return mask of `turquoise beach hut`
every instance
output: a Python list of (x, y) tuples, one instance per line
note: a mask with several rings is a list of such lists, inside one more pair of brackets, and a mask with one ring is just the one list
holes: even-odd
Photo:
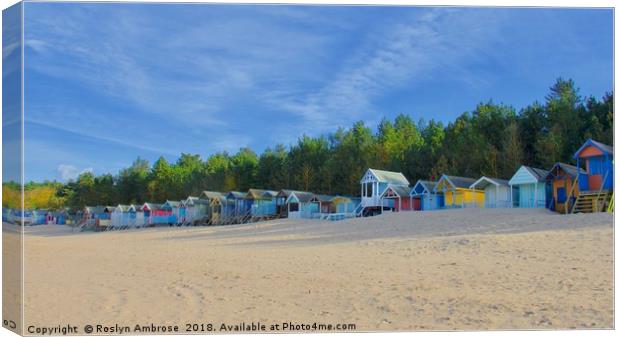
[(512, 177), (508, 183), (510, 187), (511, 203), (512, 207), (527, 208), (543, 208), (547, 207), (547, 200), (551, 200), (547, 196), (551, 194), (551, 190), (550, 186), (546, 181), (546, 177), (549, 172), (545, 170), (522, 165)]
[(312, 214), (317, 213), (319, 210), (318, 204), (311, 202), (314, 194), (310, 192), (296, 191), (291, 191), (286, 201), (286, 210), (288, 218), (312, 218)]
[(227, 204), (227, 213), (231, 216), (242, 216), (250, 213), (250, 209), (251, 203), (246, 200), (246, 194), (242, 192), (236, 191), (231, 191), (226, 194)]
[(246, 195), (245, 199), (250, 204), (251, 216), (267, 216), (276, 214), (276, 197), (278, 192), (269, 190), (255, 189), (250, 189)]
[(410, 195), (412, 199), (412, 207), (414, 211), (427, 210), (432, 210), (439, 209), (444, 207), (443, 194), (434, 192), (435, 187), (438, 182), (434, 182), (425, 180), (418, 180), (410, 192)]

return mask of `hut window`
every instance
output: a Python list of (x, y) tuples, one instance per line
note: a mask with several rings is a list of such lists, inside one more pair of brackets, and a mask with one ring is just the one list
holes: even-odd
[(372, 196), (373, 187), (372, 189), (372, 187), (373, 183), (365, 183), (365, 195), (368, 196)]
[(290, 210), (291, 212), (295, 212), (299, 211), (299, 203), (291, 203), (290, 206)]

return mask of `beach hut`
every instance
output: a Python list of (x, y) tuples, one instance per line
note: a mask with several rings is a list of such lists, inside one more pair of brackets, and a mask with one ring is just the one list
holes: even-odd
[(551, 192), (550, 185), (546, 183), (546, 178), (549, 172), (545, 170), (522, 165), (509, 181), (509, 183), (511, 190), (511, 204), (513, 207), (526, 208), (543, 208), (547, 207), (547, 195), (550, 196)]
[(63, 210), (50, 210), (43, 209), (39, 210), (34, 210), (37, 215), (37, 221), (40, 224), (64, 224)]
[(249, 189), (245, 197), (246, 200), (249, 204), (252, 216), (270, 216), (276, 214), (276, 197), (278, 192), (269, 190), (257, 189)]
[(511, 207), (511, 197), (510, 186), (507, 180), (483, 176), (469, 187), (473, 190), (484, 190), (484, 208), (507, 208)]
[(85, 206), (82, 213), (82, 223), (87, 226), (92, 227), (96, 229), (105, 228), (110, 225), (111, 215), (115, 208), (114, 206)]
[(162, 209), (168, 214), (169, 219), (168, 220), (169, 225), (170, 224), (175, 224), (179, 223), (179, 216), (180, 202), (178, 201), (173, 201), (168, 200), (162, 205)]
[(449, 208), (483, 207), (485, 200), (484, 191), (470, 188), (470, 187), (476, 180), (472, 178), (455, 176), (451, 176), (443, 174), (437, 183), (434, 189), (434, 193), (442, 193), (444, 196), (444, 207)]
[[(217, 205), (222, 202), (220, 202), (220, 198), (224, 197), (225, 199), (226, 195), (220, 192), (214, 191), (203, 191), (200, 196), (200, 199), (208, 201), (208, 206), (206, 216), (206, 220), (207, 218), (210, 222), (212, 218), (212, 213), (213, 207), (218, 207)], [(219, 213), (221, 216), (221, 209)], [(215, 204), (214, 201), (218, 201)], [(219, 219), (219, 214), (218, 217)]]
[(171, 212), (164, 209), (162, 204), (150, 203), (145, 203), (140, 207), (144, 215), (144, 219), (145, 225), (170, 224), (170, 220)]
[(571, 211), (574, 212), (593, 212), (605, 210), (613, 195), (613, 147), (596, 141), (589, 138), (579, 149), (574, 156), (577, 162), (577, 167), (583, 168), (585, 172), (578, 174), (578, 184), (579, 194)]
[(381, 196), (388, 186), (403, 186), (409, 189), (409, 182), (402, 173), (373, 169), (369, 168), (360, 180), (361, 188), (361, 202), (355, 211), (357, 215), (371, 215), (379, 213), (386, 207), (393, 207), (393, 199), (382, 199)]
[(381, 195), (381, 199), (387, 200), (391, 200), (391, 202), (384, 202), (384, 204), (393, 204), (393, 211), (407, 211), (413, 209), (412, 204), (412, 199), (410, 195), (410, 190), (408, 186), (398, 185), (388, 185), (388, 186)]
[(310, 192), (296, 191), (290, 191), (288, 198), (285, 201), (286, 209), (286, 213), (289, 218), (312, 218), (312, 214), (317, 213), (319, 209), (318, 205), (312, 201), (314, 194)]
[(135, 209), (130, 205), (125, 205), (119, 204), (114, 209), (111, 214), (111, 221), (110, 226), (113, 228), (126, 228), (134, 225), (130, 223), (131, 221), (130, 212), (134, 213), (134, 220), (135, 218)]
[(231, 191), (226, 194), (227, 204), (227, 214), (237, 217), (242, 216), (249, 215), (250, 211), (250, 202), (245, 198), (247, 194), (242, 192), (236, 191)]
[(313, 218), (317, 218), (331, 220), (338, 220), (350, 217), (354, 217), (357, 204), (349, 197), (315, 194), (309, 201), (317, 205), (312, 210), (318, 210), (318, 212), (312, 212), (310, 216)]
[(550, 209), (562, 213), (567, 213), (570, 208), (574, 203), (576, 196), (578, 196), (579, 192), (577, 181), (578, 174), (583, 174), (585, 171), (575, 166), (558, 162), (551, 169), (546, 177), (547, 183), (551, 185), (552, 193), (551, 200), (546, 204)]
[(187, 199), (184, 200), (180, 200), (179, 202), (178, 209), (178, 215), (177, 222), (178, 224), (182, 224), (187, 223), (187, 203), (186, 205)]
[(284, 218), (288, 217), (288, 212), (287, 199), (288, 199), (290, 195), (294, 190), (285, 189), (281, 189), (276, 196), (276, 212), (280, 218)]
[(133, 205), (129, 205), (135, 210), (135, 219), (134, 223), (135, 227), (139, 227), (137, 228), (144, 227), (146, 224), (146, 219), (145, 221), (144, 213), (142, 209), (142, 205), (138, 204), (131, 204)]
[(412, 209), (417, 211), (422, 210), (430, 210), (439, 209), (444, 207), (444, 196), (440, 193), (436, 193), (434, 189), (435, 189), (437, 182), (435, 182), (424, 180), (418, 180), (410, 192), (412, 203)]
[(192, 224), (198, 221), (205, 220), (205, 221), (208, 219), (205, 219), (209, 213), (210, 203), (208, 200), (202, 199), (195, 197), (191, 196), (186, 199), (184, 203), (185, 209), (185, 217), (184, 222)]
[(585, 172), (579, 174), (578, 179), (578, 187), (580, 192), (586, 192), (603, 190), (604, 191), (609, 191), (613, 190), (613, 147), (593, 140), (589, 138), (574, 155), (577, 162), (577, 167), (585, 168)]
[(227, 204), (227, 200), (226, 196), (222, 194), (223, 195), (217, 196), (212, 196), (210, 204), (210, 224), (217, 224), (223, 219), (227, 218), (227, 210), (226, 206)]

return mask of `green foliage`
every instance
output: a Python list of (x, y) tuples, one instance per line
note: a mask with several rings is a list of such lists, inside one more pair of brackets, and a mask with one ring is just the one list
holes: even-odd
[[(442, 173), (477, 178), (484, 175), (507, 179), (523, 164), (547, 169), (557, 161), (572, 163), (573, 152), (589, 137), (608, 144), (613, 144), (613, 93), (606, 94), (601, 101), (593, 97), (581, 98), (572, 80), (558, 79), (550, 89), (543, 105), (537, 101), (517, 112), (510, 106), (488, 102), (479, 104), (473, 111), (465, 112), (446, 126), (435, 120), (414, 122), (409, 115), (399, 114), (394, 121), (382, 119), (375, 132), (362, 121), (324, 136), (312, 137), (305, 135), (287, 149), (283, 144), (268, 148), (259, 156), (247, 147), (232, 155), (221, 151), (203, 160), (198, 155), (182, 154), (174, 164), (161, 157), (152, 166), (140, 157), (129, 167), (120, 171), (117, 176), (83, 173), (76, 180), (63, 185), (57, 183), (29, 184), (24, 187), (26, 191), (37, 191), (26, 196), (25, 200), (30, 206), (44, 208), (67, 206), (78, 208), (88, 205), (108, 205), (179, 200), (191, 195), (196, 196), (203, 190), (226, 191), (246, 191), (251, 187), (277, 190), (285, 188), (307, 190), (317, 193), (359, 195), (359, 179), (368, 167), (403, 172), (412, 183), (419, 179), (437, 180)], [(3, 207), (20, 203), (19, 185), (8, 183), (3, 185)]]

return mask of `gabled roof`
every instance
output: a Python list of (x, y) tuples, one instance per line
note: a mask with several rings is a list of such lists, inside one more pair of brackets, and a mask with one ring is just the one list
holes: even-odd
[(320, 194), (315, 194), (311, 199), (312, 202), (332, 202), (333, 199), (337, 197), (335, 196)]
[[(386, 171), (382, 170), (373, 169), (369, 168), (364, 175), (365, 177), (369, 171), (379, 182), (386, 183), (396, 185), (404, 185), (409, 186), (409, 182), (403, 174), (399, 172)], [(364, 180), (363, 176), (360, 182)]]
[(145, 208), (147, 208), (152, 211), (154, 210), (158, 210), (162, 209), (162, 204), (150, 203), (144, 203), (141, 207), (142, 210), (144, 211)]
[(190, 206), (202, 204), (203, 205), (208, 205), (209, 203), (209, 201), (204, 199), (201, 199), (197, 197), (189, 196), (185, 201), (185, 205)]
[(214, 191), (203, 191), (200, 195), (199, 199), (200, 198), (202, 199), (206, 199), (210, 200), (214, 198), (220, 197), (224, 195), (223, 193)]
[(271, 199), (276, 197), (278, 193), (277, 191), (267, 190), (264, 192), (263, 193), (263, 197)]
[(437, 182), (430, 181), (424, 180), (418, 180), (411, 190), (410, 191), (410, 195), (416, 195), (415, 190), (418, 186), (422, 186), (424, 190), (425, 190), (429, 193), (433, 192), (437, 184)]
[(223, 205), (227, 203), (227, 199), (226, 196), (222, 195), (221, 196), (215, 197), (210, 199), (210, 205), (215, 205), (220, 204), (218, 205)]
[(278, 192), (277, 197), (281, 197), (288, 198), (293, 191), (295, 190), (283, 189)]
[(127, 213), (125, 212), (135, 211), (135, 207), (134, 209), (133, 205), (125, 205), (119, 204), (115, 209), (116, 212), (120, 212)]
[(310, 201), (314, 195), (314, 194), (310, 192), (298, 191), (291, 191), (286, 201), (288, 203), (290, 199), (293, 195), (297, 198), (299, 202), (304, 203), (310, 202)]
[(528, 167), (530, 166), (523, 166), (539, 181), (543, 181), (549, 172), (543, 169)]
[(549, 171), (545, 179), (550, 180), (548, 179), (552, 179), (555, 177), (554, 172), (556, 169), (560, 169), (570, 176), (572, 177), (576, 177), (578, 173), (586, 174), (586, 172), (582, 169), (575, 166), (559, 162), (555, 163), (553, 167)]
[(105, 207), (103, 206), (85, 206), (84, 210), (92, 214), (103, 213)]
[(444, 181), (449, 184), (455, 188), (464, 188), (469, 189), (470, 187), (476, 180), (472, 178), (456, 176), (451, 176), (444, 174), (437, 183), (435, 187), (435, 191), (442, 181)]
[(613, 147), (599, 142), (592, 139), (588, 139), (576, 152), (573, 157), (576, 159), (580, 156), (579, 155), (585, 148), (589, 146), (593, 146), (597, 148), (605, 154), (612, 155), (613, 155)]
[(164, 207), (169, 207), (174, 208), (179, 206), (179, 201), (172, 201), (168, 200), (161, 206)]
[(509, 186), (509, 184), (508, 180), (494, 178), (483, 176), (470, 185), (470, 188), (475, 189), (483, 189), (490, 185), (499, 186)]
[[(522, 165), (514, 174), (509, 181), (509, 185), (529, 184), (539, 182), (545, 182), (547, 176), (549, 172), (545, 170), (536, 168), (529, 167), (524, 165)], [(525, 179), (521, 172), (525, 172), (525, 174), (530, 178)]]
[(231, 191), (226, 194), (226, 198), (229, 199), (244, 199), (246, 195), (247, 194), (242, 192), (236, 191)]
[(276, 196), (277, 192), (269, 190), (257, 189), (249, 189), (245, 197), (248, 199), (255, 199), (253, 200), (262, 199), (270, 199)]
[(381, 196), (382, 197), (383, 197), (391, 190), (396, 194), (401, 197), (405, 197), (409, 196), (410, 191), (409, 187), (401, 185), (389, 185), (384, 191)]

